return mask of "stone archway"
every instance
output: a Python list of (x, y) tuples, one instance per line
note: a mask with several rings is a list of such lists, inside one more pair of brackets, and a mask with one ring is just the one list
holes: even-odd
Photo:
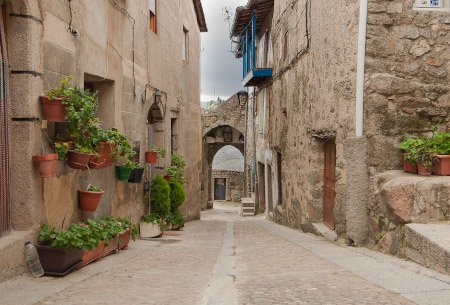
[(202, 210), (212, 207), (212, 165), (214, 157), (219, 150), (226, 146), (232, 146), (238, 149), (244, 156), (244, 133), (245, 109), (242, 108), (236, 94), (229, 99), (214, 106), (209, 109), (202, 110), (202, 153), (203, 157), (202, 174)]

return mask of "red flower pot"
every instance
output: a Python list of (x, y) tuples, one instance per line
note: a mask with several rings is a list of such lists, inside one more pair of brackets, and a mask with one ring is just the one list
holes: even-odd
[(171, 180), (171, 176), (169, 175), (164, 175), (164, 178), (166, 181), (170, 181)]
[(80, 153), (72, 150), (69, 150), (68, 155), (68, 165), (73, 168), (76, 169), (83, 169), (83, 170), (87, 169), (89, 161), (90, 161), (92, 155), (84, 153)]
[(424, 167), (422, 163), (419, 163), (418, 166), (418, 171), (419, 175), (426, 176), (428, 176), (432, 174), (432, 170), (433, 169)]
[(125, 249), (128, 245), (130, 240), (131, 234), (131, 230), (132, 229), (128, 228), (123, 232), (119, 233), (118, 238), (118, 249), (121, 250)]
[(98, 156), (94, 156), (89, 162), (89, 168), (94, 169), (98, 169), (108, 167), (112, 165), (113, 161), (111, 156), (111, 152), (112, 148), (110, 143), (106, 142), (101, 142), (100, 144), (99, 142), (98, 152)]
[(32, 157), (32, 159), (35, 164), (38, 168), (40, 174), (43, 178), (47, 178), (56, 176), (56, 170), (57, 166), (58, 154), (47, 154), (45, 155), (36, 155)]
[(101, 192), (95, 192), (82, 190), (78, 190), (79, 197), (79, 201), (80, 209), (84, 211), (93, 212), (96, 210), (99, 204), (101, 198), (104, 193), (103, 191)]
[(105, 246), (102, 253), (102, 257), (104, 257), (117, 251), (118, 247), (118, 239), (117, 235), (116, 237), (109, 241), (107, 246), (105, 241)]
[(437, 175), (445, 176), (449, 176), (450, 174), (450, 155), (438, 155), (436, 156), (437, 160), (434, 165), (433, 172)]
[(403, 170), (406, 172), (410, 173), (417, 174), (418, 170), (418, 168), (417, 164), (413, 164), (406, 160), (403, 160)]
[(82, 262), (80, 266), (81, 267), (85, 266), (90, 263), (101, 257), (105, 245), (105, 241), (101, 241), (99, 245), (95, 248), (91, 250), (83, 250)]
[(151, 164), (155, 164), (157, 161), (157, 152), (150, 151), (146, 151), (145, 154), (146, 162)]
[(65, 121), (66, 113), (66, 109), (64, 105), (62, 103), (63, 98), (56, 98), (52, 100), (49, 100), (47, 96), (40, 96), (41, 102), (42, 102), (43, 116), (44, 119), (49, 121), (56, 122), (63, 122)]

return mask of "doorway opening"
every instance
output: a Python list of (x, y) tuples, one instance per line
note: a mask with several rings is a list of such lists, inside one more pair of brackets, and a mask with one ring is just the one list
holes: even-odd
[(272, 177), (272, 168), (269, 164), (268, 166), (267, 173), (267, 205), (268, 211), (269, 213), (273, 213), (274, 209), (273, 208), (273, 196)]
[(256, 196), (258, 200), (257, 201), (256, 209), (255, 213), (261, 213), (265, 211), (266, 198), (265, 197), (265, 179), (264, 168), (264, 164), (260, 162), (258, 162), (257, 170), (258, 180), (258, 185), (257, 196)]
[(215, 178), (214, 181), (214, 200), (221, 201), (227, 200), (226, 199), (226, 178)]
[(324, 144), (324, 171), (323, 194), (323, 221), (330, 229), (335, 230), (335, 225), (334, 210), (336, 191), (335, 193), (336, 175), (336, 144), (334, 138), (325, 143)]

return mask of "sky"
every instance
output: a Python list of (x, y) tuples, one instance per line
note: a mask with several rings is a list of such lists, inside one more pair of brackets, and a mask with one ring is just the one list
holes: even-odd
[[(241, 85), (242, 77), (242, 65), (240, 60), (236, 59), (231, 51), (231, 47), (229, 35), (229, 27), (233, 20), (236, 7), (246, 5), (249, 0), (202, 0), (202, 3), (208, 28), (208, 32), (202, 34), (201, 73), (201, 101), (206, 102), (213, 100), (217, 100), (217, 98), (226, 99), (239, 91), (243, 89)], [(225, 7), (229, 8), (232, 14), (230, 22), (226, 21)]]

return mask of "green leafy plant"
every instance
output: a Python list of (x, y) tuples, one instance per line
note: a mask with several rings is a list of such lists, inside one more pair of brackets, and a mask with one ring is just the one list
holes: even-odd
[(112, 128), (107, 130), (100, 133), (99, 142), (107, 142), (111, 144), (112, 148), (111, 155), (115, 161), (121, 157), (126, 160), (122, 162), (126, 163), (129, 161), (134, 161), (134, 157), (136, 153), (131, 145), (127, 140), (125, 136), (115, 128)]
[(150, 214), (145, 215), (141, 218), (142, 222), (149, 223), (158, 224), (162, 232), (164, 228), (164, 222), (160, 215), (159, 215), (154, 212), (148, 213)]
[(71, 75), (62, 78), (58, 86), (52, 89), (46, 90), (45, 93), (49, 100), (53, 100), (56, 98), (62, 98), (66, 97), (70, 95), (71, 87), (72, 76)]
[(127, 230), (125, 229), (130, 228), (131, 232), (131, 236), (133, 240), (135, 240), (137, 236), (138, 232), (138, 229), (136, 224), (132, 223), (131, 219), (127, 217), (118, 217), (117, 220), (119, 224), (119, 226), (123, 228), (123, 230)]
[(428, 141), (428, 144), (433, 153), (440, 155), (449, 155), (450, 153), (450, 133), (445, 132), (441, 132), (439, 133), (433, 133), (433, 134)]
[(51, 247), (73, 249), (82, 249), (91, 250), (98, 246), (102, 239), (97, 235), (90, 229), (88, 225), (82, 223), (80, 224), (74, 224), (70, 225), (67, 229), (59, 230), (53, 227), (46, 225), (42, 225), (39, 235), (39, 241), (41, 242), (48, 243)]
[(170, 210), (170, 187), (167, 181), (160, 175), (156, 175), (151, 184), (150, 201), (151, 207), (151, 211), (158, 215), (162, 220)]
[(58, 155), (58, 159), (61, 160), (65, 160), (67, 156), (69, 149), (69, 147), (68, 143), (54, 143), (54, 147), (56, 152)]
[(86, 190), (86, 191), (95, 192), (102, 192), (102, 189), (100, 187), (92, 186), (94, 185), (89, 185)]
[(185, 161), (181, 155), (179, 154), (173, 154), (171, 158), (171, 165), (167, 167), (166, 171), (167, 175), (171, 176), (173, 180), (182, 183), (184, 183), (184, 175)]
[(150, 151), (155, 152), (156, 152), (159, 158), (164, 158), (166, 154), (166, 152), (165, 148), (154, 146), (156, 145), (151, 145), (150, 150)]
[(167, 220), (170, 224), (175, 225), (180, 225), (184, 224), (184, 218), (182, 212), (178, 209), (169, 212), (167, 216)]
[(172, 212), (176, 211), (183, 203), (185, 200), (185, 192), (183, 184), (177, 181), (170, 181), (169, 186), (170, 184), (170, 207)]

